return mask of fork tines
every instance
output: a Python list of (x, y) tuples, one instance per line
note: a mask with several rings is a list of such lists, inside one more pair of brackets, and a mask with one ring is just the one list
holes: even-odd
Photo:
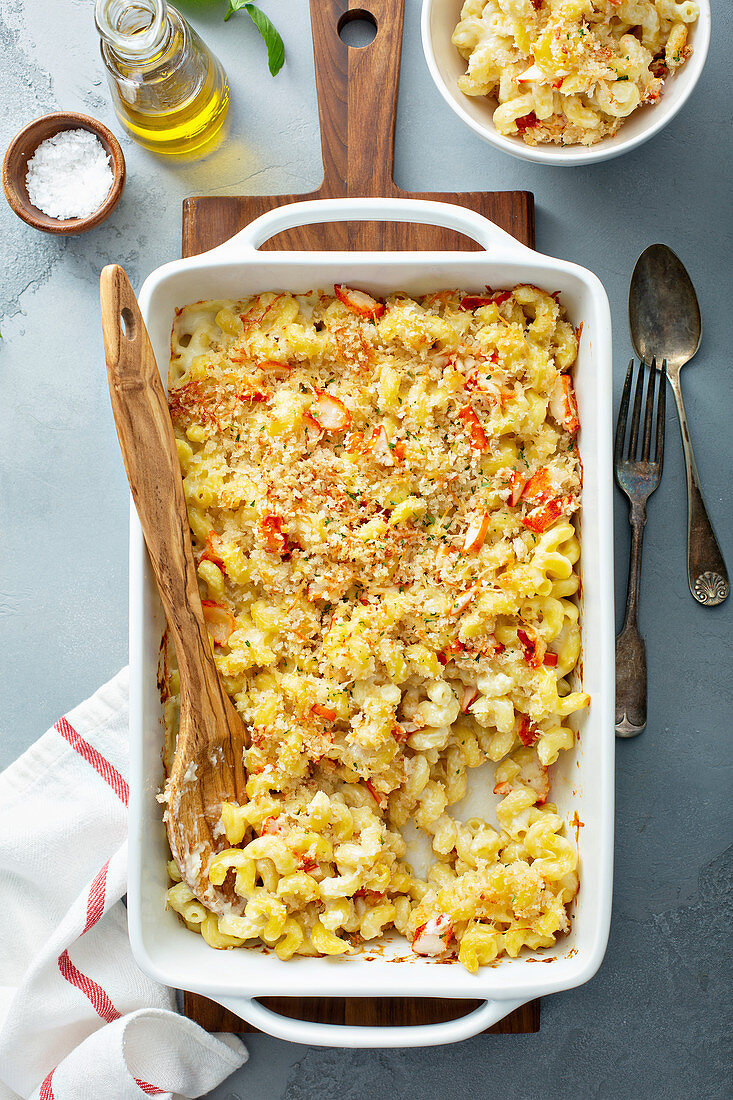
[[(630, 428), (626, 445), (626, 431), (634, 368), (634, 359), (630, 361), (623, 389), (619, 411), (615, 441), (614, 459), (616, 470), (628, 463), (643, 463), (653, 465), (658, 476), (661, 476), (664, 451), (665, 413), (667, 366), (665, 358), (659, 371), (655, 356), (649, 368), (643, 359), (640, 364), (636, 382)], [(655, 450), (652, 458), (651, 448), (655, 398), (655, 384), (657, 397), (657, 414)], [(641, 450), (637, 455), (639, 449), (644, 383), (648, 372)]]

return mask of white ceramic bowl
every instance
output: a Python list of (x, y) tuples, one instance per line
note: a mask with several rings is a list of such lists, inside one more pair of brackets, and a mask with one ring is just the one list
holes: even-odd
[(520, 136), (504, 136), (496, 130), (492, 118), (497, 102), (489, 98), (467, 96), (459, 90), (457, 81), (466, 72), (466, 63), (450, 40), (460, 17), (463, 0), (423, 0), (422, 17), (422, 41), (428, 68), (440, 93), (459, 118), (484, 140), (519, 159), (557, 166), (586, 165), (612, 158), (636, 148), (654, 136), (674, 118), (691, 94), (701, 74), (708, 52), (711, 29), (710, 0), (697, 0), (701, 12), (698, 21), (689, 28), (689, 39), (693, 52), (688, 61), (666, 82), (660, 101), (652, 107), (639, 108), (624, 121), (617, 135), (605, 138), (593, 146), (527, 145)]
[[(486, 284), (505, 287), (525, 281), (557, 291), (574, 324), (585, 323), (575, 373), (581, 423), (579, 442), (584, 468), (582, 522), (583, 634), (584, 685), (592, 704), (578, 721), (578, 746), (554, 767), (553, 800), (570, 827), (575, 810), (584, 824), (580, 830), (581, 888), (573, 913), (572, 930), (554, 948), (500, 960), (472, 975), (460, 965), (441, 965), (413, 956), (403, 938), (391, 933), (379, 957), (296, 958), (287, 962), (255, 949), (216, 952), (165, 908), (168, 849), (156, 792), (161, 784), (161, 707), (155, 672), (164, 620), (135, 510), (131, 514), (130, 599), (130, 782), (128, 918), (133, 953), (141, 969), (164, 984), (204, 994), (224, 1004), (262, 1030), (288, 1040), (324, 1046), (403, 1047), (455, 1042), (480, 1032), (529, 999), (580, 985), (596, 973), (605, 952), (611, 912), (614, 773), (614, 648), (611, 435), (611, 327), (608, 300), (599, 279), (581, 267), (534, 252), (474, 212), (450, 204), (400, 199), (346, 199), (290, 204), (263, 215), (231, 240), (206, 254), (166, 264), (148, 276), (138, 299), (163, 378), (166, 374), (175, 308), (203, 298), (240, 297), (270, 289), (304, 290), (346, 281), (380, 296), (398, 288), (415, 296), (451, 286), (479, 293)], [(364, 253), (259, 251), (260, 245), (281, 231), (302, 224), (355, 220), (419, 222), (447, 226), (476, 240), (484, 251)], [(447, 1023), (409, 1027), (341, 1027), (281, 1017), (253, 999), (259, 996), (313, 996), (480, 998), (484, 1003), (471, 1014)], [(492, 814), (496, 800), (487, 781), (479, 782), (472, 805), (455, 807), (460, 815)]]

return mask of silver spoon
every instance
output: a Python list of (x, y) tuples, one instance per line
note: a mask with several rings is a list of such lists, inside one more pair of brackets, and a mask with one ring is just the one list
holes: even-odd
[(702, 324), (698, 300), (688, 273), (675, 253), (664, 244), (655, 244), (648, 247), (639, 257), (632, 276), (629, 294), (629, 318), (632, 340), (637, 354), (648, 363), (655, 356), (659, 367), (666, 358), (669, 383), (676, 399), (685, 460), (688, 497), (688, 583), (693, 597), (704, 606), (715, 606), (725, 601), (730, 589), (727, 571), (703, 498), (680, 386), (680, 370), (696, 353), (701, 342)]

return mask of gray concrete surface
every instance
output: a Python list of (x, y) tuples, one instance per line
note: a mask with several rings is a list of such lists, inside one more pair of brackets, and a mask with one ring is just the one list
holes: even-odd
[[(267, 74), (261, 45), (243, 15), (224, 25), (225, 0), (181, 0), (181, 8), (220, 56), (230, 76), (234, 98), (229, 141), (215, 156), (187, 167), (168, 164), (132, 144), (120, 131), (111, 110), (92, 21), (93, 0), (2, 0), (0, 7), (0, 147), (29, 119), (54, 108), (86, 111), (106, 122), (121, 136), (130, 178), (121, 205), (106, 225), (86, 236), (62, 240), (32, 232), (0, 202), (0, 404), (5, 433), (0, 455), (0, 510), (4, 553), (0, 581), (0, 767), (10, 762), (55, 718), (87, 695), (127, 660), (127, 492), (107, 398), (97, 305), (97, 276), (104, 262), (122, 261), (136, 286), (158, 264), (180, 254), (180, 199), (190, 193), (276, 193), (305, 191), (319, 182), (320, 162), (309, 24), (305, 0), (262, 0), (287, 42), (287, 66), (274, 82)], [(733, 601), (714, 611), (695, 605), (686, 586), (684, 473), (675, 413), (669, 411), (665, 478), (649, 509), (641, 616), (648, 643), (650, 721), (645, 737), (618, 746), (616, 893), (611, 943), (599, 975), (583, 988), (545, 1000), (539, 1036), (481, 1037), (456, 1047), (396, 1052), (323, 1051), (251, 1037), (251, 1063), (213, 1094), (219, 1100), (366, 1100), (384, 1096), (438, 1100), (622, 1097), (723, 1098), (732, 1094), (729, 1039), (731, 632)], [(445, 190), (527, 188), (536, 194), (538, 248), (594, 269), (608, 289), (613, 313), (616, 399), (631, 350), (624, 316), (628, 279), (640, 249), (657, 239), (673, 246), (688, 267), (699, 294), (706, 329), (702, 348), (683, 380), (705, 493), (729, 564), (733, 566), (731, 447), (730, 169), (732, 146), (729, 101), (721, 92), (730, 71), (731, 4), (714, 0), (714, 36), (709, 62), (693, 98), (666, 131), (634, 154), (588, 169), (565, 170), (528, 165), (494, 151), (465, 129), (442, 102), (426, 71), (419, 39), (419, 0), (408, 0), (397, 130), (397, 182), (407, 188)], [(616, 497), (617, 602), (623, 601), (628, 542), (625, 505)]]

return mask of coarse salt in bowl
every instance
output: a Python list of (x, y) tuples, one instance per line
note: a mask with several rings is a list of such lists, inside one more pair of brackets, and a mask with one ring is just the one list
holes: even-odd
[(82, 233), (98, 225), (109, 216), (119, 201), (124, 187), (126, 171), (124, 157), (118, 141), (108, 128), (93, 118), (81, 114), (58, 112), (34, 120), (16, 135), (5, 153), (2, 169), (3, 188), (10, 206), (18, 216), (33, 228), (53, 234), (70, 235)]
[(609, 159), (636, 148), (657, 134), (674, 118), (691, 94), (702, 72), (708, 53), (711, 29), (710, 0), (696, 0), (699, 10), (699, 19), (688, 27), (692, 56), (665, 82), (663, 94), (657, 104), (636, 109), (624, 122), (616, 135), (604, 138), (592, 146), (547, 144), (530, 146), (519, 136), (500, 135), (492, 121), (497, 102), (492, 98), (467, 96), (459, 90), (458, 79), (466, 72), (466, 62), (452, 42), (452, 35), (460, 18), (463, 0), (423, 0), (421, 25), (423, 49), (430, 73), (440, 93), (457, 116), (482, 139), (509, 154), (524, 160), (563, 167), (590, 164)]
[(31, 202), (45, 214), (56, 219), (88, 218), (105, 202), (113, 183), (111, 158), (95, 134), (88, 130), (80, 128), (73, 130), (64, 130), (42, 141), (28, 162), (26, 188)]

